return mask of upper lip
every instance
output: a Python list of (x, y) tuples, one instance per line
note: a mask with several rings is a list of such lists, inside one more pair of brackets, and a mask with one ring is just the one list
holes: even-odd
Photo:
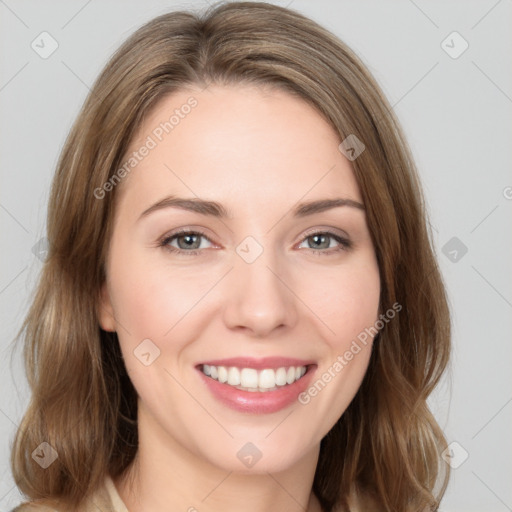
[(315, 364), (314, 360), (305, 360), (287, 357), (278, 357), (275, 356), (271, 357), (258, 358), (244, 357), (240, 357), (224, 359), (209, 360), (198, 364), (197, 366), (200, 366), (204, 364), (215, 366), (233, 367), (258, 369), (288, 367), (292, 366), (297, 367), (306, 366)]

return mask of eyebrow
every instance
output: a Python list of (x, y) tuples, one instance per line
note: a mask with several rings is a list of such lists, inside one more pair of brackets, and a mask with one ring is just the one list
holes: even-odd
[[(219, 218), (233, 218), (232, 214), (219, 203), (197, 198), (179, 198), (174, 196), (170, 196), (162, 199), (142, 212), (138, 220), (149, 215), (151, 213), (166, 208), (172, 207)], [(346, 198), (335, 198), (333, 199), (323, 199), (300, 203), (291, 210), (294, 217), (303, 217), (314, 214), (323, 212), (334, 208), (346, 206), (365, 211), (365, 207), (360, 203), (354, 200)]]

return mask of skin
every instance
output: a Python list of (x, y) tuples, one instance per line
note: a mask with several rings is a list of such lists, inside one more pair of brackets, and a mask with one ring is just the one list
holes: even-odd
[[(194, 365), (206, 360), (240, 356), (289, 356), (317, 361), (314, 383), (349, 347), (358, 334), (378, 320), (380, 281), (375, 253), (363, 209), (344, 206), (296, 219), (289, 213), (297, 202), (342, 197), (363, 203), (349, 160), (337, 149), (341, 139), (319, 113), (302, 100), (284, 91), (253, 86), (211, 86), (205, 89), (182, 90), (162, 99), (145, 119), (128, 152), (138, 150), (154, 129), (192, 96), (199, 104), (117, 185), (121, 187), (107, 263), (107, 280), (101, 292), (99, 315), (103, 330), (117, 331), (127, 370), (138, 394), (139, 450), (134, 463), (114, 483), (130, 512), (179, 510), (259, 512), (321, 510), (312, 488), (321, 440), (344, 412), (358, 390), (369, 363), (372, 340), (305, 406), (297, 402), (275, 414), (238, 413), (217, 401), (205, 387)], [(172, 207), (156, 211), (138, 220), (143, 211), (170, 194), (217, 201), (232, 212), (232, 218), (221, 219)], [(158, 245), (158, 239), (180, 228), (204, 230), (197, 255), (173, 253)], [(262, 254), (249, 265), (235, 250), (250, 235), (264, 248)], [(133, 353), (143, 339), (150, 339), (161, 352), (147, 367)], [(263, 457), (251, 468), (244, 467), (236, 454), (248, 441), (257, 446)], [(347, 250), (332, 237), (315, 243), (309, 232), (330, 232), (349, 238), (353, 246)], [(175, 248), (188, 249), (182, 237), (169, 243)]]

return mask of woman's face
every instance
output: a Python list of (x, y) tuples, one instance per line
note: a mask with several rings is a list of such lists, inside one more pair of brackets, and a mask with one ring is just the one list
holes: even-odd
[[(104, 330), (116, 330), (127, 369), (139, 396), (139, 425), (145, 425), (162, 451), (179, 445), (188, 453), (223, 469), (235, 471), (280, 471), (313, 452), (353, 399), (365, 374), (371, 353), (372, 337), (360, 335), (377, 322), (380, 285), (378, 267), (362, 204), (362, 198), (348, 159), (337, 149), (341, 141), (325, 120), (307, 103), (285, 92), (246, 86), (211, 86), (204, 90), (179, 91), (163, 99), (145, 119), (125, 158), (134, 157), (122, 182), (107, 263), (107, 282), (101, 293), (100, 322)], [(341, 199), (340, 203), (317, 203)]]

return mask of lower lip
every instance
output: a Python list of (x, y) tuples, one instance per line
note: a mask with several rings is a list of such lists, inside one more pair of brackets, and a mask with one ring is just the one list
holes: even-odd
[(205, 375), (200, 368), (197, 369), (201, 376), (204, 382), (217, 400), (229, 407), (240, 412), (263, 414), (273, 413), (281, 410), (287, 407), (297, 400), (298, 395), (305, 391), (311, 380), (317, 365), (312, 365), (307, 367), (307, 372), (297, 381), (291, 384), (278, 388), (277, 390), (262, 392), (257, 391), (253, 392), (241, 390), (227, 384), (221, 383), (217, 380)]

